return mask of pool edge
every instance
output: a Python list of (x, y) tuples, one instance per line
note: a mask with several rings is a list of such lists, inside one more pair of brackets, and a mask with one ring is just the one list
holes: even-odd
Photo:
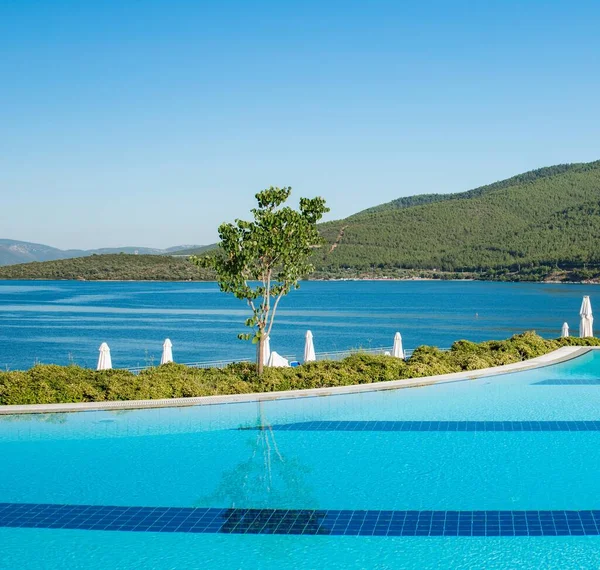
[(130, 400), (76, 403), (16, 405), (8, 405), (0, 406), (0, 415), (78, 412), (112, 410), (194, 406), (267, 401), (285, 399), (339, 395), (416, 387), (490, 377), (544, 367), (574, 359), (594, 350), (600, 350), (600, 347), (562, 347), (547, 354), (528, 360), (511, 364), (477, 370), (417, 378), (361, 384), (346, 386), (258, 393), (147, 400)]

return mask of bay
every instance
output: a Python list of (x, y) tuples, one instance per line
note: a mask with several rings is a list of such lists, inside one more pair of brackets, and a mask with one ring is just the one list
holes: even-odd
[[(75, 364), (95, 368), (100, 342), (107, 342), (111, 349), (114, 368), (158, 365), (165, 337), (172, 339), (175, 361), (190, 362), (253, 358), (255, 351), (251, 343), (237, 340), (237, 334), (246, 331), (243, 324), (249, 313), (244, 303), (219, 291), (216, 283), (138, 282), (0, 281), (0, 368), (5, 369), (26, 369), (37, 363)], [(548, 338), (559, 337), (562, 322), (567, 321), (576, 335), (582, 295), (589, 294), (594, 306), (595, 285), (574, 284), (500, 283), (457, 281), (356, 281), (322, 282), (301, 282), (301, 288), (282, 300), (271, 337), (271, 348), (286, 356), (301, 359), (306, 329), (313, 330), (317, 352), (365, 348), (391, 347), (394, 333), (400, 331), (407, 349), (423, 344), (449, 347), (457, 339), (477, 341), (506, 338), (516, 333), (531, 329)]]

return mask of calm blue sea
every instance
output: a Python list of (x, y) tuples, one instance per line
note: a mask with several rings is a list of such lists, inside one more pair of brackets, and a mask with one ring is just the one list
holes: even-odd
[[(37, 362), (95, 366), (100, 342), (107, 342), (112, 350), (113, 367), (131, 367), (158, 364), (164, 338), (172, 339), (175, 360), (179, 362), (252, 358), (255, 352), (251, 344), (237, 339), (237, 334), (245, 331), (243, 323), (249, 312), (243, 303), (219, 291), (215, 283), (15, 281), (0, 281), (0, 368), (25, 369)], [(365, 281), (361, 282), (306, 282), (281, 302), (271, 340), (271, 349), (290, 357), (302, 356), (305, 330), (312, 329), (317, 352), (392, 346), (394, 332), (401, 331), (406, 349), (426, 343), (446, 348), (456, 339), (483, 340), (505, 338), (515, 333), (533, 329), (547, 337), (557, 337), (564, 320), (576, 331), (582, 295), (590, 294), (594, 305), (595, 286), (579, 285), (414, 281), (408, 282)]]

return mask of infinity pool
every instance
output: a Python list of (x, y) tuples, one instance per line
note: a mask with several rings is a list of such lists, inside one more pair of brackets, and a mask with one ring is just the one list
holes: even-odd
[(411, 569), (444, 568), (597, 568), (600, 557), (600, 351), (592, 351), (571, 361), (531, 371), (409, 389), (290, 400), (131, 411), (11, 416), (0, 416), (0, 568), (399, 568)]

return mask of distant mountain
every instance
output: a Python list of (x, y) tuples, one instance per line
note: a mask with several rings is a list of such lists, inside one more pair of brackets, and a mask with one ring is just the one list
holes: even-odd
[(187, 256), (194, 255), (199, 255), (206, 252), (216, 248), (218, 244), (214, 244), (199, 246), (196, 245), (192, 246), (185, 246), (182, 248), (176, 250), (174, 247), (171, 253), (173, 255)]
[(85, 255), (84, 251), (75, 250), (65, 251), (46, 245), (21, 241), (6, 239), (0, 239), (0, 265), (6, 265), (30, 262), (35, 261), (47, 261)]
[(11, 265), (39, 261), (50, 261), (90, 256), (94, 254), (113, 254), (117, 253), (136, 254), (144, 255), (148, 254), (155, 255), (166, 255), (185, 249), (201, 248), (203, 246), (193, 245), (185, 245), (175, 246), (165, 249), (161, 249), (129, 246), (117, 248), (104, 248), (88, 250), (63, 250), (42, 244), (21, 241), (8, 239), (0, 239), (0, 266)]

